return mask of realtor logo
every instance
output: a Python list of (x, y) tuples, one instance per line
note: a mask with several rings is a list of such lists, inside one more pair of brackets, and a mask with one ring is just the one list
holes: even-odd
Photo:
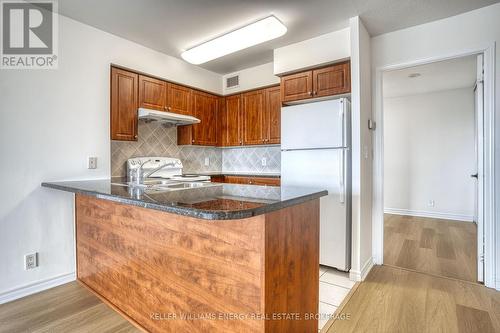
[(1, 37), (1, 59), (0, 68), (5, 69), (52, 69), (57, 68), (57, 20), (56, 7), (57, 3), (54, 1), (36, 1), (8, 0), (3, 0), (0, 2), (1, 12), (1, 26), (2, 30)]

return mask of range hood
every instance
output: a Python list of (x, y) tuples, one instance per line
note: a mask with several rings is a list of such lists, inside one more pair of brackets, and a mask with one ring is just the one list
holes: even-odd
[(154, 110), (150, 109), (140, 108), (138, 110), (138, 118), (150, 121), (159, 121), (164, 123), (168, 123), (176, 125), (186, 125), (200, 123), (199, 119), (191, 116), (178, 114), (174, 113)]

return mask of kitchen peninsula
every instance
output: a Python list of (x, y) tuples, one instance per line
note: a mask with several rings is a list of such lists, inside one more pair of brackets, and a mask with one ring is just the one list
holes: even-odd
[(328, 195), (326, 191), (300, 188), (207, 183), (199, 183), (185, 188), (164, 190), (130, 187), (126, 184), (109, 180), (42, 183), (42, 186), (75, 193), (77, 279), (137, 326), (149, 332), (317, 332), (318, 326), (316, 314), (318, 310), (319, 250), (319, 198)]

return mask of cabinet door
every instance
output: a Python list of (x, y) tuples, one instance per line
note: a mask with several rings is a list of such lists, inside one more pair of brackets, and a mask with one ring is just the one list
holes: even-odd
[(310, 98), (312, 97), (313, 84), (312, 83), (312, 71), (307, 71), (305, 72), (283, 76), (281, 79), (281, 97), (283, 102), (287, 102)]
[(264, 144), (265, 141), (264, 128), (265, 98), (264, 90), (257, 90), (242, 94), (242, 140), (244, 145), (253, 145)]
[(110, 122), (111, 126), (110, 130), (111, 136), (111, 140), (136, 141), (137, 139), (137, 128), (138, 120), (137, 116), (138, 100), (138, 75), (130, 72), (112, 67), (111, 70), (111, 117)]
[(216, 145), (217, 147), (221, 147), (224, 146), (224, 127), (226, 122), (225, 117), (226, 117), (225, 112), (225, 97), (219, 97), (218, 100), (218, 106), (216, 118), (216, 138), (217, 136)]
[(222, 183), (226, 182), (225, 181), (225, 177), (222, 175), (219, 175), (215, 176), (211, 176), (211, 182)]
[(280, 186), (280, 178), (268, 177), (250, 177), (249, 176), (250, 184), (255, 185), (259, 185), (264, 186), (262, 185), (271, 186)]
[(200, 119), (200, 123), (193, 125), (193, 144), (215, 146), (217, 142), (216, 129), (216, 119), (217, 113), (218, 97), (213, 95), (197, 91), (193, 91), (193, 113), (196, 118)]
[(166, 103), (167, 111), (170, 112), (187, 115), (191, 115), (191, 108), (190, 110), (191, 102), (191, 89), (186, 87), (170, 83), (165, 86), (167, 87), (166, 98)]
[(266, 89), (266, 104), (265, 127), (266, 136), (265, 140), (267, 144), (279, 144), (281, 136), (281, 101), (280, 86)]
[(313, 70), (313, 97), (320, 97), (348, 93), (350, 92), (350, 62), (345, 62), (316, 70)]
[(224, 179), (225, 183), (238, 184), (248, 184), (249, 182), (248, 177), (236, 176), (225, 176)]
[(231, 96), (225, 98), (225, 121), (222, 126), (223, 130), (223, 144), (226, 146), (237, 146), (242, 144), (241, 131), (241, 95), (237, 95)]
[(166, 82), (156, 79), (141, 75), (139, 75), (139, 107), (163, 111), (166, 109), (165, 102)]

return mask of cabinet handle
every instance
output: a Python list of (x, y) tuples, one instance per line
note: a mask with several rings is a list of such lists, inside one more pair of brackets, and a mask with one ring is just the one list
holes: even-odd
[(165, 105), (164, 110), (168, 110), (168, 107), (166, 106)]
[(313, 95), (316, 95), (317, 93), (317, 91), (313, 91)]
[(137, 139), (138, 137), (138, 135), (134, 135), (134, 138)]
[(312, 92), (310, 91), (307, 93), (311, 96), (312, 96)]
[(168, 107), (168, 110), (171, 111), (171, 107)]

